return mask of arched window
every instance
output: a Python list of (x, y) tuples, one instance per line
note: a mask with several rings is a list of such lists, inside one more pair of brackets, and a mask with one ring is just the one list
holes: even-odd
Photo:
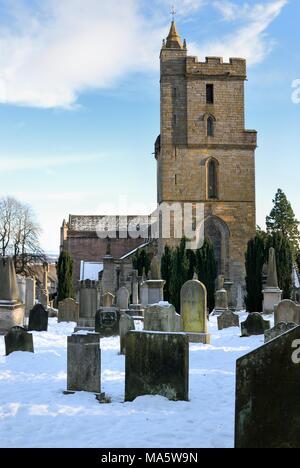
[(208, 164), (208, 198), (210, 199), (214, 199), (218, 198), (218, 168), (217, 161), (213, 159), (211, 159)]
[(207, 120), (207, 136), (209, 137), (213, 137), (214, 135), (214, 118), (211, 116), (209, 116)]

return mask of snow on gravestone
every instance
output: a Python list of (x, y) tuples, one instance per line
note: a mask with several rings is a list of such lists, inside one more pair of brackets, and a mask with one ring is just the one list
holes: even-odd
[(33, 307), (29, 314), (29, 321), (28, 330), (31, 331), (43, 332), (48, 330), (48, 312), (44, 307), (42, 304), (38, 304)]
[(300, 411), (300, 400), (299, 396), (300, 382), (300, 327), (298, 326), (239, 359), (236, 366), (236, 403), (235, 426), (235, 448), (300, 448), (300, 431), (299, 427)]
[(188, 400), (189, 372), (189, 341), (187, 335), (182, 333), (142, 332), (133, 331), (129, 333), (126, 338), (126, 355), (125, 378), (125, 401), (132, 401), (139, 396), (146, 395), (160, 395), (172, 400)]
[(208, 333), (207, 308), (207, 292), (205, 286), (199, 281), (195, 279), (186, 282), (181, 289), (181, 312), (183, 328), (183, 331), (187, 333), (191, 342), (200, 342), (206, 344), (210, 344), (210, 336)]
[(5, 336), (5, 342), (6, 356), (7, 356), (15, 352), (27, 352), (34, 353), (33, 338), (32, 334), (27, 332), (24, 328), (16, 326), (16, 327), (11, 328)]
[(75, 300), (71, 298), (68, 298), (58, 303), (58, 322), (73, 322), (78, 323), (79, 319), (79, 305)]
[(181, 331), (179, 318), (179, 320), (175, 310), (174, 306), (167, 303), (166, 305), (162, 305), (160, 304), (154, 305), (147, 307), (144, 313), (144, 330), (149, 331), (153, 331), (172, 332)]
[(101, 394), (101, 361), (100, 338), (99, 334), (95, 333), (82, 334), (78, 333), (68, 337), (67, 346), (67, 390), (71, 392), (81, 391), (92, 392), (96, 394)]

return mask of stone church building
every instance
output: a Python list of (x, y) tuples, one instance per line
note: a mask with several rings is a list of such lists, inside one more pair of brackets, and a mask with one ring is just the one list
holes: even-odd
[[(230, 293), (232, 306), (236, 300), (238, 285), (243, 286), (245, 282), (245, 253), (248, 240), (255, 235), (256, 225), (255, 186), (255, 150), (257, 146), (257, 131), (245, 129), (245, 116), (244, 83), (247, 78), (246, 71), (246, 61), (239, 58), (231, 58), (228, 64), (218, 57), (207, 57), (203, 63), (195, 57), (188, 56), (186, 42), (182, 42), (173, 20), (168, 38), (163, 43), (160, 56), (161, 68), (161, 94), (160, 98), (161, 110), (161, 132), (155, 144), (155, 156), (157, 163), (157, 193), (158, 203), (203, 203), (205, 214), (205, 235), (213, 241), (218, 264), (219, 273), (225, 276), (225, 284)], [(68, 223), (64, 222), (62, 229), (61, 248), (69, 251), (75, 262), (75, 280), (79, 280), (79, 265), (82, 260), (101, 261), (107, 253), (107, 240), (97, 238), (92, 217), (70, 216)], [(151, 242), (150, 235), (146, 228), (138, 239), (114, 239), (110, 253), (116, 261), (140, 246)], [(165, 242), (173, 244), (179, 241), (174, 239), (160, 239), (158, 248), (161, 253)]]

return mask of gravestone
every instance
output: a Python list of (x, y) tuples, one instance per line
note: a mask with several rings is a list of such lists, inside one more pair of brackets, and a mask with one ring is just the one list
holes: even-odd
[[(117, 308), (119, 308), (121, 310), (128, 310), (129, 304), (130, 295), (128, 289), (124, 286), (118, 289), (116, 297), (117, 299)], [(107, 306), (110, 307), (112, 306)]]
[(119, 314), (115, 308), (101, 308), (96, 312), (95, 323), (95, 331), (100, 334), (101, 339), (102, 337), (119, 336)]
[(26, 300), (26, 278), (22, 276), (18, 275), (17, 276), (17, 282), (19, 290), (19, 297), (22, 304), (25, 304)]
[(11, 328), (15, 326), (23, 326), (24, 322), (25, 309), (25, 305), (21, 303), (19, 295), (19, 289), (17, 283), (17, 278), (14, 265), (12, 258), (0, 258), (0, 334), (6, 333)]
[(237, 361), (236, 372), (236, 403), (235, 426), (235, 448), (300, 448), (300, 437), (299, 426), (300, 404), (299, 392), (300, 386), (300, 327), (298, 326), (261, 347), (242, 357)]
[(290, 323), (280, 322), (272, 328), (271, 329), (266, 331), (265, 334), (265, 343), (266, 343), (283, 334), (298, 326), (298, 325), (294, 323)]
[(228, 310), (228, 293), (224, 288), (215, 292), (215, 307), (211, 315), (214, 316), (218, 316), (222, 314), (224, 312)]
[(95, 333), (88, 333), (86, 334), (74, 334), (68, 338), (67, 345), (67, 391), (72, 392), (83, 391), (97, 394), (101, 394), (101, 361), (100, 338), (99, 334)]
[(119, 324), (120, 344), (120, 354), (125, 355), (126, 355), (126, 342), (125, 338), (129, 332), (135, 330), (135, 325), (133, 317), (130, 316), (126, 314), (122, 314), (120, 318)]
[(48, 330), (48, 312), (44, 307), (42, 304), (38, 304), (33, 307), (29, 314), (29, 319), (28, 330), (31, 331), (43, 332)]
[(161, 263), (159, 258), (156, 254), (156, 256), (154, 256), (151, 262), (150, 269), (151, 280), (161, 280)]
[(210, 343), (210, 336), (208, 333), (207, 310), (207, 294), (205, 286), (194, 278), (193, 280), (186, 282), (181, 289), (181, 312), (183, 331), (188, 334), (190, 342), (194, 342), (208, 344)]
[(90, 327), (93, 328), (95, 323), (95, 317), (98, 305), (98, 290), (99, 284), (97, 281), (89, 280), (79, 281), (79, 320), (78, 325), (79, 327), (88, 328)]
[(176, 317), (177, 314), (173, 305), (168, 304), (164, 306), (162, 305), (156, 305), (150, 306), (145, 309), (144, 316), (144, 330), (151, 331), (172, 332), (181, 331), (181, 329), (178, 329), (178, 323)]
[(71, 298), (68, 298), (58, 303), (58, 322), (73, 322), (78, 323), (79, 319), (79, 305), (75, 300)]
[(26, 291), (25, 308), (25, 312), (26, 316), (28, 316), (30, 311), (34, 306), (36, 301), (36, 282), (35, 278), (26, 278)]
[(9, 331), (5, 336), (5, 341), (6, 357), (12, 353), (21, 351), (22, 352), (29, 352), (34, 353), (33, 338), (32, 334), (27, 332), (24, 328), (16, 326), (10, 329)]
[(227, 310), (217, 317), (218, 329), (219, 330), (228, 329), (226, 328), (235, 327), (239, 327), (239, 316), (231, 311)]
[(132, 275), (132, 306), (136, 306), (139, 305), (139, 285), (138, 272), (135, 270), (133, 270)]
[(270, 248), (269, 253), (268, 268), (268, 272), (266, 285), (263, 291), (264, 298), (263, 305), (263, 312), (266, 314), (272, 314), (274, 311), (274, 307), (281, 301), (282, 297), (282, 292), (278, 286), (278, 281), (276, 261), (276, 253), (274, 248)]
[(141, 295), (141, 305), (146, 306), (154, 304), (158, 304), (158, 303), (163, 301), (164, 299), (164, 287), (166, 282), (163, 280), (154, 280), (150, 279), (143, 282), (141, 285), (140, 291)]
[(160, 395), (172, 400), (188, 400), (189, 370), (189, 344), (188, 337), (182, 333), (169, 333), (141, 332), (133, 331), (128, 334), (126, 338), (125, 401), (132, 401), (139, 396), (146, 395)]
[(105, 307), (109, 308), (113, 306), (114, 301), (115, 297), (112, 293), (108, 292), (105, 292), (103, 296), (103, 307)]
[(256, 335), (264, 335), (265, 331), (270, 329), (270, 322), (263, 319), (262, 315), (259, 313), (249, 313), (248, 317), (247, 317), (246, 321), (245, 321), (241, 323), (241, 327), (242, 337), (248, 337)]
[(282, 300), (276, 307), (275, 305), (275, 310), (274, 314), (275, 324), (277, 324), (281, 322), (291, 323), (292, 322), (298, 324), (296, 325), (300, 325), (300, 305), (293, 302), (294, 301), (288, 300)]

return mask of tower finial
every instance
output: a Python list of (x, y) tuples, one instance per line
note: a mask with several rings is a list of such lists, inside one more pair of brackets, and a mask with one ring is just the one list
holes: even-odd
[(173, 23), (175, 20), (176, 13), (177, 13), (174, 5), (172, 5), (171, 12), (172, 18)]

